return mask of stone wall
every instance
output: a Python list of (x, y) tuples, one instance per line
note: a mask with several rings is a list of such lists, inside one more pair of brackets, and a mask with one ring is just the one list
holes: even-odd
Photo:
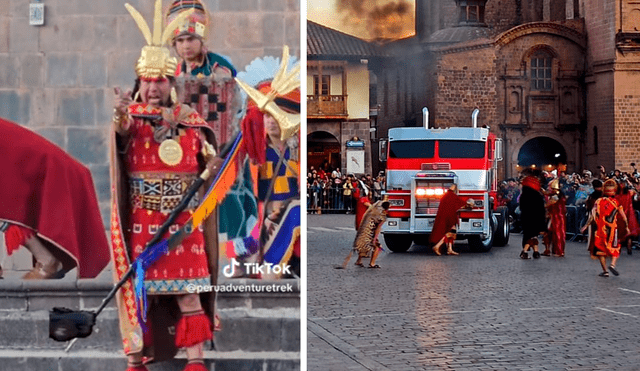
[[(133, 67), (145, 42), (134, 21), (124, 7), (125, 0), (45, 0), (45, 24), (41, 26), (30, 26), (28, 16), (29, 1), (17, 0), (0, 0), (0, 102), (0, 116), (16, 122), (39, 133), (61, 147), (89, 167), (93, 175), (105, 224), (108, 224), (109, 206), (108, 136), (112, 110), (113, 88), (119, 86), (125, 89), (132, 87), (135, 76)], [(212, 14), (209, 40), (207, 44), (211, 50), (229, 57), (240, 71), (254, 58), (266, 55), (280, 56), (283, 44), (289, 44), (292, 54), (300, 58), (300, 2), (296, 0), (206, 0), (205, 4)], [(154, 0), (128, 0), (149, 23), (152, 18)], [(170, 2), (166, 0), (162, 3), (166, 8)]]
[(478, 125), (486, 125), (493, 126), (493, 131), (497, 130), (497, 125), (491, 125), (496, 122), (498, 104), (496, 94), (497, 73), (495, 69), (495, 48), (483, 48), (442, 55), (438, 62), (435, 70), (437, 77), (435, 96), (435, 111), (433, 115), (433, 127), (472, 127), (471, 115), (474, 109), (478, 108), (480, 112), (478, 119)]

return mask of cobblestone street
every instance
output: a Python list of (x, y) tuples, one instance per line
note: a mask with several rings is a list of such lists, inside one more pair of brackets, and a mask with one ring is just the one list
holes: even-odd
[(518, 257), (521, 247), (521, 234), (512, 234), (508, 247), (494, 248), (488, 253), (471, 253), (463, 240), (454, 245), (460, 256), (437, 256), (426, 246), (414, 246), (405, 254), (383, 252), (378, 259), (381, 269), (355, 268), (353, 257), (346, 270), (336, 270), (348, 253), (355, 234), (352, 215), (309, 215), (308, 220), (308, 370), (640, 370), (640, 283), (638, 271), (640, 251), (630, 256), (624, 252), (618, 263), (620, 277), (601, 278), (599, 262), (589, 258), (585, 243), (568, 241), (565, 258), (545, 257), (535, 260), (522, 260)]

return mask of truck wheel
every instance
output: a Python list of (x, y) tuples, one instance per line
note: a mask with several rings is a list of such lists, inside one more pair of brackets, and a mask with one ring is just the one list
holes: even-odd
[(497, 208), (496, 216), (497, 220), (497, 227), (493, 243), (494, 246), (502, 247), (507, 245), (509, 241), (510, 233), (510, 229), (508, 211), (507, 207), (502, 206)]
[(407, 251), (411, 246), (412, 242), (412, 238), (410, 235), (392, 234), (384, 234), (384, 240), (387, 247), (393, 252), (398, 253), (402, 253)]
[(490, 218), (490, 223), (489, 234), (483, 239), (478, 235), (473, 236), (469, 236), (468, 241), (470, 248), (473, 252), (488, 252), (492, 248), (494, 236), (493, 230), (494, 226), (493, 218)]

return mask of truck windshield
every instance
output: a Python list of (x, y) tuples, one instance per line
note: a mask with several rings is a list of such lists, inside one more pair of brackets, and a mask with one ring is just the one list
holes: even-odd
[(435, 141), (431, 140), (399, 140), (389, 142), (389, 154), (390, 158), (433, 158), (435, 151)]
[(479, 141), (451, 140), (441, 140), (439, 143), (439, 158), (484, 158), (484, 154), (485, 142)]

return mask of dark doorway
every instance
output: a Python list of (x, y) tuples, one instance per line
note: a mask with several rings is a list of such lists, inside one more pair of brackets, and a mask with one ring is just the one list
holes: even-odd
[(545, 170), (549, 168), (553, 169), (559, 164), (567, 164), (567, 155), (563, 146), (557, 141), (553, 139), (545, 137), (536, 137), (526, 142), (521, 148), (518, 155), (518, 165), (521, 167), (528, 167), (534, 165), (539, 168)]
[(307, 135), (307, 165), (310, 169), (312, 165), (316, 170), (323, 166), (328, 167), (325, 171), (335, 169), (341, 167), (341, 147), (337, 138), (328, 132), (322, 131), (317, 131)]

